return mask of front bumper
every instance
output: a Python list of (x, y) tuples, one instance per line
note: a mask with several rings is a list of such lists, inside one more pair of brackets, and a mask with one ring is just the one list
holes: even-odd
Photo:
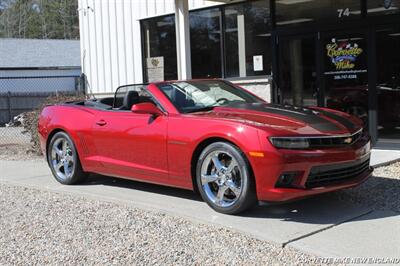
[[(266, 156), (258, 159), (252, 158), (251, 161), (256, 181), (257, 197), (259, 201), (274, 202), (281, 202), (290, 201), (314, 195), (353, 187), (358, 185), (366, 180), (372, 175), (373, 169), (369, 165), (370, 149), (370, 141), (368, 135), (364, 135), (360, 140), (348, 147), (323, 149), (319, 150), (286, 150), (282, 149), (278, 150), (272, 147), (268, 147), (269, 151), (265, 152)], [(345, 176), (334, 182), (324, 182), (311, 186), (307, 182), (313, 170), (323, 168), (329, 169), (337, 167), (349, 165), (358, 161), (367, 162), (368, 165), (348, 178)], [(277, 186), (279, 178), (282, 174), (293, 172), (299, 173), (293, 187), (281, 187)]]

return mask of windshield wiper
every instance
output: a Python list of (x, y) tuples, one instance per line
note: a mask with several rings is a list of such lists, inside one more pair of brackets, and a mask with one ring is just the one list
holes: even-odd
[(186, 113), (202, 112), (206, 111), (210, 111), (214, 109), (214, 108), (218, 106), (206, 106), (208, 107), (204, 107), (188, 111)]

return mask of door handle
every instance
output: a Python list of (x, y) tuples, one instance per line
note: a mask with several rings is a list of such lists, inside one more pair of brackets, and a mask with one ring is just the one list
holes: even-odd
[(100, 120), (96, 122), (97, 125), (102, 126), (106, 125), (108, 123), (104, 120)]

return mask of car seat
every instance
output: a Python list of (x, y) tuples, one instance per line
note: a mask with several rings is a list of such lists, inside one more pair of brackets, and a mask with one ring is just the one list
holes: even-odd
[(123, 102), (122, 106), (118, 109), (123, 110), (131, 110), (132, 106), (140, 102), (140, 98), (138, 92), (136, 91), (132, 91), (132, 90), (127, 92), (123, 100)]

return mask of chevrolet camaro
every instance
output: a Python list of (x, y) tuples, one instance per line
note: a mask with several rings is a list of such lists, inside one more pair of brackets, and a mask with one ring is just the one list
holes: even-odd
[(370, 138), (360, 119), (345, 113), (320, 107), (302, 107), (270, 104), (242, 88), (224, 80), (193, 80), (189, 81), (170, 81), (120, 86), (113, 97), (46, 106), (40, 115), (38, 128), (42, 151), (56, 180), (63, 184), (74, 184), (82, 181), (89, 173), (93, 173), (159, 184), (193, 190), (199, 193), (205, 202), (218, 212), (229, 214), (236, 214), (249, 208), (257, 202), (278, 203), (306, 197), (313, 195), (356, 186), (368, 178), (372, 172), (370, 165)]

